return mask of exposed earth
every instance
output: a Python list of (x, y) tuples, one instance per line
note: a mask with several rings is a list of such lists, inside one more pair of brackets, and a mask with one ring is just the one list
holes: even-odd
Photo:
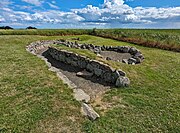
[(113, 51), (101, 51), (100, 54), (101, 55), (106, 59), (110, 58), (109, 59), (109, 60), (118, 61), (118, 62), (122, 62), (123, 59), (127, 59), (131, 58), (131, 54), (127, 53), (121, 53)]

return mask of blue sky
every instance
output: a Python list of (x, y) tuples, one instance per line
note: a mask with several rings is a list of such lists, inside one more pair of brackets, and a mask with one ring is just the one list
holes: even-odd
[(7, 25), (17, 28), (25, 27), (30, 26), (34, 26), (40, 28), (95, 28), (93, 27), (100, 28), (180, 28), (180, 0), (0, 0), (0, 26)]

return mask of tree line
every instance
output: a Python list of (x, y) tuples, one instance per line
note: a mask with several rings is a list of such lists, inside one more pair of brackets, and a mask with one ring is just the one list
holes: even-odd
[[(15, 29), (9, 26), (0, 26), (0, 29), (8, 30), (13, 29)], [(25, 29), (38, 29), (35, 27), (29, 26)]]

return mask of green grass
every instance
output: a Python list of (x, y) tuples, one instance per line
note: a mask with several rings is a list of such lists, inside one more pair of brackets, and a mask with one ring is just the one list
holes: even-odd
[(81, 128), (81, 123), (83, 118), (80, 114), (80, 104), (73, 98), (72, 94), (72, 90), (65, 85), (63, 85), (62, 81), (58, 79), (55, 73), (48, 71), (48, 68), (43, 61), (29, 53), (25, 50), (25, 46), (29, 43), (37, 40), (58, 38), (60, 37), (52, 37), (30, 36), (0, 36), (0, 101), (0, 132), (52, 132), (56, 132), (64, 130), (68, 132), (73, 130), (78, 132)]
[(119, 132), (123, 131), (130, 132), (171, 132), (175, 133), (180, 132), (180, 85), (180, 53), (162, 50), (154, 48), (149, 48), (135, 45), (128, 43), (86, 35), (76, 36), (80, 38), (80, 43), (92, 43), (97, 45), (130, 46), (134, 46), (140, 50), (145, 57), (144, 63), (137, 65), (128, 65), (121, 63), (108, 62), (108, 63), (125, 71), (131, 82), (130, 88), (126, 88), (113, 89), (105, 94), (103, 98), (103, 104), (111, 105), (111, 107), (104, 110), (100, 108), (102, 105), (95, 106), (95, 108), (101, 116), (101, 118), (93, 122), (82, 117), (79, 110), (80, 106), (78, 102), (75, 101), (72, 95), (72, 91), (57, 78), (55, 73), (50, 72), (44, 62), (38, 58), (25, 51), (25, 46), (30, 42), (38, 40), (64, 38), (72, 41), (74, 36), (53, 37), (41, 36), (9, 36), (0, 36), (0, 63), (0, 101), (0, 127), (1, 131), (8, 132), (57, 132), (63, 129), (67, 129), (67, 132), (76, 132), (82, 130), (86, 132), (111, 132)]
[(157, 48), (162, 49), (173, 51), (180, 52), (180, 29), (97, 29), (99, 30), (95, 29), (34, 29), (32, 30), (0, 30), (0, 35), (38, 35), (51, 36), (55, 36), (62, 35), (60, 36), (71, 35), (84, 35), (82, 34), (91, 35), (100, 36), (102, 37), (114, 39), (116, 40), (128, 42), (148, 47), (153, 47)]
[(140, 45), (149, 47), (153, 47), (162, 49), (169, 50), (173, 51), (180, 52), (180, 30), (176, 29), (177, 30), (168, 29), (170, 30), (150, 29), (103, 29), (95, 30), (94, 28), (94, 32), (91, 33), (92, 35), (99, 36), (107, 38), (109, 38), (121, 41), (129, 42)]
[(51, 45), (51, 46), (61, 50), (66, 50), (80, 55), (88, 57), (91, 59), (96, 59), (96, 54), (90, 51), (85, 49), (81, 49), (71, 48), (61, 45)]
[(54, 30), (50, 29), (32, 29), (30, 30), (0, 30), (0, 35), (38, 35), (51, 36), (55, 36), (62, 35), (60, 36), (67, 35), (78, 35), (87, 34), (91, 31), (90, 30), (76, 29), (52, 29)]

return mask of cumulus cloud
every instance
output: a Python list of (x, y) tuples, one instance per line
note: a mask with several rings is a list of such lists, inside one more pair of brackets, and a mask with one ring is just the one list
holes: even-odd
[(102, 8), (96, 7), (91, 6), (93, 5), (89, 5), (85, 8), (79, 9), (73, 9), (72, 11), (78, 15), (84, 18), (86, 19), (84, 20), (90, 22), (109, 23), (125, 23), (136, 22), (140, 22), (140, 18), (134, 14), (134, 12), (132, 8), (125, 4), (123, 0), (105, 0), (103, 6), (102, 4)]
[(22, 1), (36, 6), (40, 6), (43, 2), (42, 0), (22, 0)]
[(74, 13), (70, 12), (64, 12), (55, 10), (41, 11), (35, 11), (34, 13), (30, 13), (21, 11), (15, 11), (11, 9), (7, 8), (3, 8), (0, 10), (2, 15), (0, 17), (0, 21), (4, 21), (5, 19), (6, 23), (8, 23), (15, 24), (13, 23), (20, 24), (22, 23), (27, 24), (44, 24), (48, 23), (55, 24), (59, 23), (60, 24), (70, 24), (79, 23), (77, 22), (81, 21), (85, 19), (81, 17)]
[[(56, 1), (46, 2), (44, 0), (44, 3), (48, 4), (51, 8), (45, 11), (41, 9), (42, 10), (34, 10), (30, 12), (16, 11), (8, 6), (13, 3), (8, 0), (1, 0), (0, 3), (2, 5), (5, 5), (0, 8), (0, 23), (11, 23), (19, 25), (22, 24), (46, 24), (50, 26), (49, 24), (65, 25), (71, 27), (77, 28), (77, 26), (82, 28), (97, 27), (105, 28), (104, 27), (141, 27), (143, 26), (147, 28), (149, 26), (161, 26), (168, 27), (167, 25), (171, 26), (175, 26), (176, 28), (180, 28), (180, 7), (157, 8), (155, 7), (137, 7), (133, 8), (128, 5), (124, 3), (124, 0), (104, 0), (104, 4), (98, 7), (93, 6), (88, 4), (85, 8), (73, 9), (71, 11), (65, 12), (59, 10), (59, 7), (56, 6)], [(37, 6), (42, 5), (43, 1), (41, 0), (21, 0), (26, 2)], [(25, 4), (24, 7), (18, 9), (28, 8)]]
[(91, 5), (89, 5), (85, 8), (79, 9), (73, 9), (72, 11), (78, 15), (84, 18), (85, 18), (85, 22), (100, 23), (105, 23), (113, 25), (128, 24), (141, 24), (139, 23), (145, 24), (156, 23), (160, 21), (167, 21), (167, 19), (172, 19), (179, 20), (180, 18), (180, 7), (159, 8), (153, 7), (146, 8), (140, 7), (133, 8), (125, 4), (123, 0), (104, 0), (104, 3), (101, 8), (99, 7), (94, 7)]

